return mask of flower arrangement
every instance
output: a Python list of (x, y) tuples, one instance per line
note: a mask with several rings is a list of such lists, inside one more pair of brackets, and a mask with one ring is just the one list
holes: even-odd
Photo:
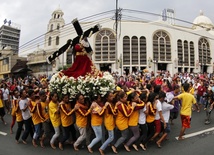
[(90, 98), (99, 94), (100, 94), (103, 98), (108, 91), (109, 91), (113, 92), (115, 89), (115, 81), (112, 75), (108, 72), (104, 72), (102, 77), (96, 76), (98, 77), (94, 77), (87, 75), (83, 77), (81, 76), (76, 79), (72, 77), (70, 77), (64, 76), (61, 72), (57, 72), (59, 73), (54, 74), (51, 79), (50, 81), (49, 88), (50, 91), (56, 91), (61, 99), (62, 94), (70, 94), (70, 98), (71, 100), (75, 98), (76, 94), (79, 93), (83, 94), (85, 97), (89, 97)]

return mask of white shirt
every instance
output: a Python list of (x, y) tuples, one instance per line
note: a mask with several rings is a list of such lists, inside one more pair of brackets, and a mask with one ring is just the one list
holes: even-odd
[(193, 86), (194, 89), (196, 94), (197, 94), (198, 88), (200, 85), (200, 83), (195, 83)]
[(192, 82), (193, 86), (195, 82), (193, 79), (192, 79), (188, 78), (188, 83)]
[(162, 111), (162, 106), (160, 101), (158, 99), (156, 106), (156, 111), (155, 120), (159, 120), (160, 118), (159, 112)]
[(170, 115), (170, 110), (174, 108), (174, 106), (165, 102), (163, 102), (162, 105), (162, 114), (165, 122), (168, 123)]
[(145, 124), (146, 122), (146, 117), (145, 110), (146, 112), (146, 107), (145, 105), (143, 109), (140, 109), (139, 118), (138, 123), (141, 124)]
[(31, 116), (31, 114), (29, 108), (28, 108), (24, 111), (22, 110), (26, 108), (26, 106), (28, 106), (27, 102), (28, 104), (28, 99), (27, 98), (23, 100), (21, 99), (19, 102), (19, 106), (22, 113), (22, 116), (24, 120), (26, 120), (30, 118)]
[(165, 99), (168, 103), (172, 101), (174, 97), (173, 93), (171, 92), (167, 92), (166, 94), (166, 98)]
[(17, 88), (20, 93), (21, 88), (22, 90), (23, 88), (23, 86), (18, 85)]
[(6, 89), (2, 88), (3, 98), (3, 100), (8, 100), (9, 91), (6, 87)]

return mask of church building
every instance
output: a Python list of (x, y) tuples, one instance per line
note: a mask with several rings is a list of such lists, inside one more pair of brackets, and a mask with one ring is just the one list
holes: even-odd
[[(93, 62), (98, 69), (105, 71), (107, 70), (113, 72), (117, 71), (119, 74), (128, 73), (135, 71), (141, 71), (145, 69), (156, 72), (162, 70), (168, 71), (172, 74), (179, 72), (196, 72), (194, 73), (206, 72), (213, 73), (214, 39), (214, 26), (211, 20), (201, 11), (199, 15), (193, 20), (193, 24), (189, 26), (176, 25), (176, 20), (174, 16), (174, 10), (170, 9), (165, 9), (163, 14), (159, 20), (153, 21), (135, 20), (126, 18), (126, 19), (121, 18), (118, 23), (118, 28), (115, 29), (115, 19), (103, 17), (103, 18), (92, 20), (79, 20), (81, 26), (84, 31), (97, 24), (101, 24), (101, 30), (93, 35), (88, 39), (93, 50), (93, 54), (91, 56)], [(37, 60), (35, 60), (35, 54), (28, 54), (30, 67), (33, 71), (36, 67), (39, 75), (40, 73), (41, 75), (39, 67), (43, 66), (44, 70), (50, 74), (56, 72), (59, 68), (68, 64), (72, 64), (74, 57), (71, 49), (61, 55), (50, 66), (45, 60), (46, 57), (64, 45), (67, 41), (69, 39), (75, 38), (77, 35), (72, 24), (66, 24), (63, 18), (64, 12), (59, 8), (53, 12), (50, 20), (47, 26), (47, 32), (45, 35), (45, 40), (44, 47), (40, 46), (40, 50), (37, 52), (44, 56), (39, 65)]]

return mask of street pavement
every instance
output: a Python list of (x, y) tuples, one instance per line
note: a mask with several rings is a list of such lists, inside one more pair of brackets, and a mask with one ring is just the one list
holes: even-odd
[[(202, 132), (199, 134), (185, 139), (179, 142), (175, 137), (179, 136), (179, 132), (181, 127), (180, 117), (174, 121), (174, 125), (171, 125), (171, 132), (168, 137), (168, 140), (166, 140), (162, 143), (162, 147), (158, 148), (154, 141), (149, 143), (146, 151), (144, 151), (139, 148), (138, 152), (131, 147), (131, 152), (126, 152), (122, 145), (118, 150), (118, 154), (127, 155), (134, 154), (138, 155), (142, 154), (147, 155), (153, 154), (152, 155), (184, 155), (214, 155), (214, 116), (211, 116), (211, 120), (211, 124), (207, 125), (204, 124), (205, 116), (205, 111), (199, 112), (201, 113), (193, 112), (191, 124), (191, 128), (186, 130), (186, 137), (190, 134), (205, 130), (210, 128), (210, 131)], [(69, 144), (65, 145), (63, 152), (59, 149), (53, 150), (47, 143), (45, 148), (41, 148), (39, 145), (36, 149), (31, 143), (31, 139), (29, 138), (27, 139), (28, 145), (21, 144), (23, 143), (16, 144), (15, 139), (15, 133), (10, 135), (10, 130), (11, 116), (7, 114), (5, 118), (7, 125), (5, 125), (0, 121), (0, 155), (39, 155), (37, 154), (46, 155), (65, 155), (69, 154), (76, 155), (87, 155), (89, 154), (86, 148), (83, 148), (78, 151), (74, 151), (73, 147)], [(101, 144), (97, 144), (93, 149), (94, 152), (93, 155), (99, 155), (98, 149)], [(112, 155), (114, 154), (109, 146), (105, 152), (108, 155)], [(14, 127), (15, 132), (17, 128), (17, 123)], [(3, 135), (5, 133), (8, 135)], [(213, 117), (213, 123), (212, 121)]]

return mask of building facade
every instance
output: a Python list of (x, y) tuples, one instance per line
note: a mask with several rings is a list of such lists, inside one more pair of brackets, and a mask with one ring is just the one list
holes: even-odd
[(58, 69), (64, 65), (66, 65), (66, 61), (64, 64), (60, 63), (59, 59), (58, 59), (52, 64), (48, 64), (46, 60), (47, 56), (49, 55), (60, 48), (64, 43), (65, 42), (61, 42), (60, 37), (64, 36), (63, 32), (63, 28), (62, 28), (65, 24), (63, 17), (64, 14), (60, 8), (58, 8), (52, 13), (51, 18), (47, 26), (47, 32), (45, 35), (44, 42), (43, 46), (39, 47), (36, 48), (34, 52), (30, 53), (27, 57), (28, 61), (28, 66), (32, 71), (32, 72), (35, 76), (42, 75), (52, 75), (52, 73), (56, 72)]
[[(14, 53), (10, 46), (8, 46), (1, 50), (0, 51), (0, 79), (2, 79), (10, 77), (14, 77), (15, 73), (16, 75), (20, 75), (19, 73), (23, 71), (23, 70), (27, 68), (23, 62), (26, 62), (26, 58), (18, 56), (18, 53)], [(15, 67), (15, 71), (14, 69)]]
[[(168, 18), (170, 19), (164, 18), (157, 21), (150, 22), (139, 20), (121, 20), (119, 27), (119, 34), (117, 34), (114, 28), (115, 20), (111, 19), (107, 19), (108, 22), (103, 22), (105, 19), (86, 22), (80, 22), (81, 25), (84, 31), (93, 26), (100, 23), (102, 27), (100, 31), (93, 35), (88, 39), (92, 47), (93, 51), (92, 59), (97, 68), (101, 70), (116, 71), (122, 74), (125, 72), (128, 73), (135, 71), (141, 71), (146, 68), (150, 71), (156, 72), (160, 70), (166, 70), (173, 74), (179, 72), (206, 72), (213, 73), (214, 39), (214, 30), (212, 21), (201, 12), (195, 19), (191, 27), (176, 25), (174, 21), (173, 11), (166, 12)], [(45, 55), (49, 55), (64, 45), (68, 39), (72, 39), (77, 35), (72, 25), (73, 24), (64, 25), (63, 13), (60, 9), (56, 9), (53, 13), (48, 25), (48, 32), (45, 37), (45, 47), (40, 51), (46, 51)], [(65, 53), (58, 57), (54, 63), (48, 67), (48, 73), (51, 74), (56, 72), (57, 68), (61, 67), (67, 64), (72, 64), (74, 58), (70, 50), (69, 52)], [(34, 61), (36, 65), (39, 61)], [(32, 63), (29, 59), (29, 64)]]
[(11, 22), (8, 22), (8, 25), (6, 25), (7, 23), (6, 21), (5, 24), (0, 27), (0, 48), (3, 49), (8, 46), (10, 46), (15, 53), (18, 53), (19, 46), (20, 34), (20, 30), (19, 26), (14, 26), (16, 25), (11, 24)]
[[(3, 24), (0, 28), (0, 79), (11, 77), (15, 74), (19, 74), (20, 73), (15, 70), (13, 72), (13, 68), (20, 64), (22, 65), (23, 64), (21, 63), (26, 61), (26, 58), (20, 57), (18, 55), (19, 44), (20, 36), (20, 31), (21, 33), (20, 27), (19, 25), (5, 19), (4, 22), (4, 26)], [(22, 67), (22, 69), (26, 66), (19, 66), (20, 70)]]

